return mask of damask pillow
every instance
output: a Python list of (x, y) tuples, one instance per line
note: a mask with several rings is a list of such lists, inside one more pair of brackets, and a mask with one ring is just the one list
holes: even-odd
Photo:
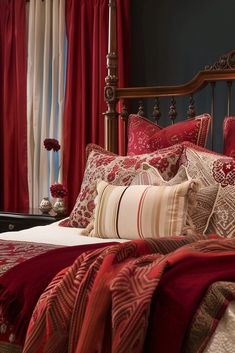
[(173, 186), (157, 186), (143, 185), (121, 186), (115, 186), (102, 181), (97, 186), (97, 190), (98, 194), (95, 200), (95, 215), (93, 227), (88, 226), (90, 231), (89, 235), (104, 238), (140, 239), (147, 238), (156, 238), (166, 236), (182, 235), (193, 234), (194, 232), (188, 211), (194, 205), (196, 192), (199, 184), (195, 181), (189, 181)]
[(93, 218), (94, 206), (94, 200), (97, 194), (96, 189), (97, 181), (102, 180), (115, 185), (130, 185), (130, 184), (135, 176), (141, 169), (142, 164), (146, 162), (156, 167), (165, 179), (168, 180), (175, 175), (178, 169), (179, 158), (180, 158), (183, 148), (181, 145), (176, 145), (153, 153), (134, 156), (118, 156), (113, 154), (109, 154), (104, 150), (101, 147), (97, 148), (97, 145), (89, 145), (87, 147), (90, 151), (87, 161), (83, 180), (80, 192), (77, 199), (68, 221), (63, 225), (75, 227), (85, 227), (90, 223)]
[(235, 132), (235, 117), (226, 117), (224, 120), (223, 128), (224, 142), (224, 154), (231, 157), (235, 158), (235, 138), (234, 140)]
[(211, 116), (208, 114), (204, 114), (197, 117), (183, 121), (167, 127), (163, 128), (144, 118), (138, 115), (130, 115), (128, 122), (128, 155), (134, 155), (143, 153), (147, 153), (186, 141), (188, 141), (200, 146), (205, 146), (211, 121)]
[[(197, 232), (201, 234), (205, 234), (211, 217), (213, 213), (215, 204), (220, 187), (219, 183), (205, 187), (202, 187), (197, 193), (196, 198), (196, 202), (195, 207), (191, 209), (190, 214), (192, 222)], [(157, 170), (153, 167), (145, 163), (142, 167), (143, 170), (139, 172), (133, 180), (131, 185), (167, 185), (169, 186), (179, 184), (183, 182), (191, 179), (187, 173), (186, 169), (182, 164), (180, 167), (176, 175), (169, 181), (165, 181)]]

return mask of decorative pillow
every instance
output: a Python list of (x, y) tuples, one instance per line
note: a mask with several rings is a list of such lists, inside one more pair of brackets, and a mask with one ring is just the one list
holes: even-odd
[(142, 168), (142, 169), (134, 178), (131, 183), (131, 185), (154, 185), (158, 186), (163, 185), (167, 185), (169, 186), (179, 184), (185, 181), (189, 180), (186, 169), (183, 165), (181, 165), (177, 173), (173, 178), (168, 181), (164, 180), (162, 176), (157, 169), (147, 163), (143, 163)]
[[(194, 208), (190, 211), (190, 215), (194, 226), (197, 232), (201, 234), (205, 234), (211, 217), (213, 213), (215, 204), (220, 187), (220, 184), (213, 185), (201, 188), (197, 193), (196, 198), (196, 204)], [(131, 185), (175, 185), (191, 179), (188, 175), (185, 166), (181, 165), (176, 175), (169, 181), (165, 181), (160, 174), (155, 168), (151, 166), (146, 163), (144, 163), (142, 167), (143, 170), (133, 179)]]
[(210, 221), (213, 216), (213, 214), (215, 206), (220, 190), (220, 184), (217, 184), (205, 187), (204, 187), (199, 190), (196, 197), (196, 207), (189, 211), (190, 216), (195, 227), (197, 232), (201, 234), (209, 234), (208, 229), (207, 229)]
[(91, 143), (89, 143), (86, 147), (85, 154), (86, 158), (86, 162), (90, 153), (96, 151), (106, 155), (116, 156), (116, 154), (107, 150), (106, 150), (102, 147), (98, 145)]
[[(135, 239), (142, 238), (156, 238), (164, 236), (184, 235), (195, 232), (191, 226), (190, 218), (188, 211), (193, 206), (198, 185), (197, 181), (189, 181), (173, 186), (156, 186), (144, 185), (122, 186), (117, 186), (111, 185), (103, 181), (97, 184), (97, 190), (98, 194), (95, 200), (96, 207), (95, 212), (94, 226), (89, 234), (96, 237), (109, 238)], [(88, 228), (92, 228), (89, 224)]]
[(230, 237), (234, 236), (235, 228), (235, 162), (233, 158), (212, 153), (211, 151), (207, 152), (197, 151), (187, 146), (181, 156), (181, 162), (183, 162), (186, 167), (187, 172), (190, 177), (202, 180), (204, 185), (215, 185), (219, 183), (220, 185), (215, 203), (214, 208), (206, 233), (215, 233), (223, 236)]
[(201, 146), (205, 146), (206, 144), (207, 138), (211, 120), (211, 116), (209, 114), (205, 114), (174, 124), (162, 129), (161, 127), (146, 119), (138, 115), (132, 115), (129, 116), (128, 125), (128, 155), (133, 155), (152, 152), (184, 141), (188, 141)]
[(109, 154), (99, 146), (90, 144), (87, 148), (91, 151), (88, 157), (81, 189), (74, 207), (67, 223), (62, 225), (77, 227), (85, 227), (89, 224), (93, 217), (94, 205), (94, 200), (97, 194), (96, 189), (96, 184), (98, 180), (103, 180), (115, 185), (130, 185), (130, 184), (135, 176), (141, 169), (142, 164), (146, 162), (156, 167), (165, 179), (168, 180), (175, 175), (178, 169), (179, 158), (180, 158), (183, 148), (181, 145), (176, 145), (153, 153), (134, 156), (120, 156)]
[(185, 165), (188, 175), (192, 178), (200, 179), (205, 186), (210, 185), (217, 183), (220, 183), (222, 187), (229, 185), (235, 185), (235, 162), (233, 158), (217, 154), (210, 151), (200, 151), (195, 149), (191, 147), (185, 147), (180, 159), (180, 164)]
[(234, 140), (235, 132), (235, 117), (226, 117), (224, 120), (223, 128), (224, 142), (224, 154), (231, 157), (235, 158), (235, 138)]
[(212, 233), (227, 237), (235, 237), (235, 186), (227, 186), (224, 188), (221, 187), (218, 196), (217, 200), (215, 204), (214, 211), (210, 220), (209, 225), (207, 229), (207, 234)]

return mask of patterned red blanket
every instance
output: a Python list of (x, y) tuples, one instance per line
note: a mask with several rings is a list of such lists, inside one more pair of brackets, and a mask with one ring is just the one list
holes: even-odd
[[(48, 285), (37, 304), (31, 319), (23, 352), (67, 353), (145, 352), (143, 353), (158, 352), (163, 353), (174, 352), (201, 353), (206, 345), (218, 322), (229, 302), (235, 298), (235, 283), (216, 282), (220, 280), (235, 281), (235, 239), (210, 240), (195, 242), (195, 238), (178, 237), (175, 239), (141, 240), (94, 249), (68, 260), (69, 253), (62, 255), (66, 248), (53, 250), (37, 257), (42, 261), (44, 269), (38, 277), (39, 279), (45, 269), (52, 275), (49, 264), (53, 263), (51, 254), (58, 252), (57, 262), (60, 262), (59, 255), (64, 258), (63, 268), (50, 283), (48, 274)], [(22, 353), (22, 342), (0, 342), (0, 352)], [(23, 277), (29, 270), (26, 265), (32, 263), (32, 258), (8, 272), (12, 275), (17, 268)], [(15, 289), (29, 290), (30, 286), (26, 283), (17, 285)], [(202, 316), (207, 325), (203, 325), (202, 330), (198, 329)], [(211, 297), (217, 304), (211, 308)], [(38, 270), (42, 266), (38, 262)], [(37, 288), (38, 296), (41, 289)], [(20, 307), (24, 306), (24, 300)]]
[[(72, 264), (75, 259), (82, 253), (89, 250), (93, 250), (107, 245), (104, 243), (67, 247), (61, 247), (51, 250), (52, 246), (45, 246), (38, 244), (31, 245), (22, 243), (14, 246), (15, 250), (17, 245), (21, 249), (29, 249), (33, 250), (30, 257), (27, 251), (28, 261), (26, 255), (23, 261), (16, 266), (11, 268), (0, 278), (0, 352), (22, 351), (22, 345), (23, 345), (28, 324), (35, 306), (40, 295), (58, 271)], [(108, 245), (113, 244), (108, 242)], [(11, 249), (13, 248), (12, 242)], [(21, 252), (22, 259), (23, 257)]]
[[(46, 252), (59, 247), (55, 245), (49, 244), (43, 244), (31, 242), (14, 241), (0, 240), (0, 282), (3, 285), (5, 277), (4, 274), (9, 272), (9, 280), (13, 285), (17, 283), (17, 276), (13, 276), (11, 279), (11, 273), (10, 269), (12, 269), (18, 265), (23, 263), (28, 260)], [(4, 342), (8, 342), (4, 347), (0, 347), (0, 352), (10, 352), (12, 353), (20, 351), (17, 349), (19, 348), (21, 352), (21, 347), (12, 347), (10, 343), (14, 341), (15, 338), (13, 326), (6, 320), (4, 315), (5, 311), (5, 300), (0, 301), (0, 340)], [(13, 311), (16, 309), (12, 302), (12, 298), (10, 297), (11, 308), (15, 316), (17, 313)], [(0, 292), (4, 287), (0, 285), (1, 289), (0, 288)]]
[[(214, 331), (229, 302), (235, 298), (235, 286), (233, 286), (227, 298), (221, 296), (213, 297), (215, 310), (219, 315), (212, 316), (207, 312), (208, 316), (205, 316), (201, 330), (197, 331), (198, 336), (197, 341), (199, 341), (199, 335), (201, 335), (202, 342), (196, 342), (195, 331), (194, 325), (194, 335), (190, 335), (188, 331), (189, 326), (199, 305), (205, 301), (203, 299), (208, 287), (212, 286), (209, 291), (209, 299), (213, 290), (213, 285), (219, 281), (235, 281), (235, 239), (222, 239), (220, 240), (210, 240), (191, 244), (186, 247), (180, 249), (167, 257), (167, 269), (162, 277), (155, 294), (152, 303), (150, 321), (147, 340), (144, 352), (149, 353), (156, 353), (202, 352), (199, 347), (205, 347), (205, 345)], [(191, 350), (194, 339), (198, 349)], [(211, 329), (205, 328), (207, 324), (213, 324)], [(187, 342), (186, 337), (192, 338)], [(226, 293), (226, 286), (224, 290)]]
[(159, 247), (156, 240), (142, 240), (112, 246), (82, 255), (69, 268), (62, 271), (56, 276), (41, 297), (36, 307), (30, 323), (23, 353), (56, 352), (84, 353), (129, 352), (133, 353), (148, 352), (163, 353), (182, 352), (189, 324), (209, 285), (218, 280), (235, 280), (235, 240), (228, 239), (204, 241), (187, 245), (167, 255), (159, 252)]
[(59, 246), (48, 244), (42, 244), (30, 242), (14, 241), (0, 240), (0, 275), (1, 275), (14, 266), (25, 261), (26, 260), (36, 256), (47, 251), (58, 247)]

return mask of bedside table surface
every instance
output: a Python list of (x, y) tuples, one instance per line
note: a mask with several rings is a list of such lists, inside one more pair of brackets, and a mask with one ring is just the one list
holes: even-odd
[(53, 210), (46, 214), (41, 212), (40, 209), (30, 209), (23, 211), (4, 211), (0, 210), (0, 232), (13, 231), (23, 230), (24, 229), (42, 225), (47, 225), (60, 220), (66, 218), (67, 214), (56, 214)]
[(32, 218), (49, 219), (53, 218), (58, 220), (66, 217), (66, 214), (59, 215), (57, 214), (52, 210), (48, 213), (43, 213), (40, 211), (41, 210), (36, 208), (34, 209), (25, 210), (19, 211), (4, 211), (0, 210), (0, 217), (19, 218)]

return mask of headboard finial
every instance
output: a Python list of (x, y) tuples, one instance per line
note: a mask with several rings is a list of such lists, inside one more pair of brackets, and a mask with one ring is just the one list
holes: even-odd
[(234, 50), (222, 55), (212, 66), (207, 65), (205, 68), (205, 70), (213, 71), (214, 70), (224, 70), (235, 69), (235, 50)]

